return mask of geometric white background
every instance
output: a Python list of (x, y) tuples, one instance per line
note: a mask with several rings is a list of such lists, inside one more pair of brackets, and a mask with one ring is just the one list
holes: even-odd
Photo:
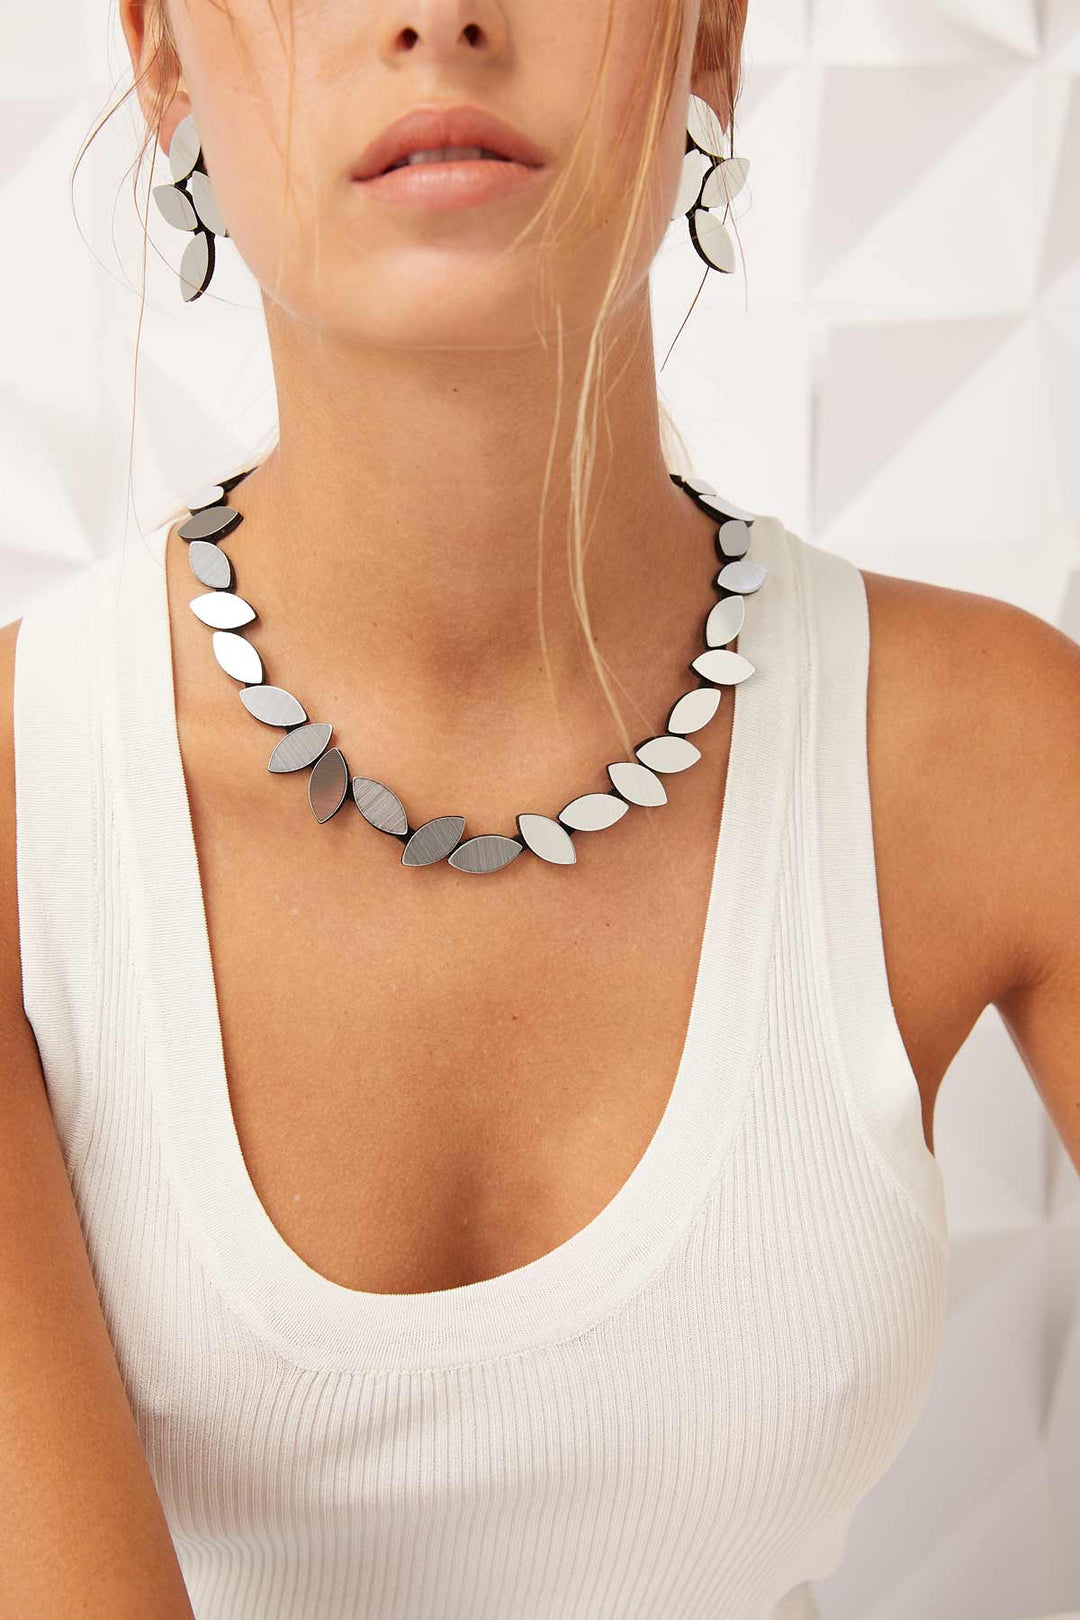
[[(710, 276), (661, 374), (661, 392), (701, 471), (734, 497), (865, 567), (1012, 600), (1080, 638), (1080, 0), (751, 0), (735, 143), (752, 168), (736, 210), (740, 253), (735, 275)], [(277, 416), (262, 314), (252, 279), (229, 244), (222, 242), (212, 289), (192, 307), (181, 304), (173, 271), (178, 238), (151, 208), (146, 307), (140, 330), (141, 230), (129, 173), (141, 128), (134, 96), (108, 120), (68, 188), (82, 140), (130, 80), (113, 0), (5, 6), (0, 23), (0, 198), (7, 248), (0, 262), (0, 465), (5, 519), (0, 537), (0, 624), (17, 617), (41, 586), (149, 527), (177, 498), (273, 440)], [(929, 1403), (902, 1454), (857, 1511), (843, 1568), (814, 1587), (822, 1620), (1019, 1620), (1080, 1612), (1080, 1184), (997, 1013), (982, 1015), (944, 1080), (934, 1119), (952, 1240), (949, 1312)], [(701, 268), (681, 223), (665, 239), (652, 274), (658, 363), (698, 289)], [(145, 211), (149, 171), (143, 166), (138, 209)]]

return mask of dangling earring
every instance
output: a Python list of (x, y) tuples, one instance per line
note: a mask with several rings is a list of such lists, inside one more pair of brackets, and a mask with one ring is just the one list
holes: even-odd
[(193, 116), (189, 114), (178, 123), (170, 145), (169, 160), (173, 183), (156, 186), (152, 194), (162, 215), (170, 225), (196, 234), (184, 249), (179, 269), (183, 301), (193, 301), (206, 290), (215, 266), (215, 236), (229, 236), (205, 168), (200, 140)]
[(689, 101), (685, 155), (673, 219), (685, 216), (695, 251), (708, 267), (724, 272), (733, 272), (735, 268), (735, 250), (733, 241), (722, 219), (709, 211), (714, 208), (726, 209), (745, 184), (749, 168), (749, 160), (736, 156), (724, 157), (722, 149), (724, 133), (716, 113), (701, 97), (691, 93)]

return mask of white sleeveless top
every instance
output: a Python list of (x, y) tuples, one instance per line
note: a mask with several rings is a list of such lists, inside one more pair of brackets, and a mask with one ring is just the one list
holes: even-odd
[(587, 1226), (551, 1252), (509, 1273), (445, 1291), (397, 1295), (351, 1291), (310, 1269), (274, 1228), (249, 1179), (232, 1120), (200, 879), (177, 734), (162, 552), (171, 519), (41, 593), (26, 610), (17, 641), (15, 696), (18, 884), (24, 993), (106, 1320), (198, 1620), (804, 1620), (816, 1614), (810, 1582), (839, 1566), (853, 1509), (896, 1457), (925, 1403), (944, 1313), (948, 1241), (940, 1168), (923, 1141), (919, 1093), (890, 1004), (877, 899), (865, 745), (869, 614), (859, 569), (766, 518), (757, 522), (751, 554), (770, 574), (748, 604), (739, 646), (757, 672), (736, 689), (731, 755), (692, 1006), (674, 1087), (658, 1127), (628, 1181)]

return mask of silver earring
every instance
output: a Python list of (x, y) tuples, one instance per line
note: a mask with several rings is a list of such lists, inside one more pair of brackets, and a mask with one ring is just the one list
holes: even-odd
[(685, 216), (695, 251), (708, 267), (723, 272), (735, 270), (735, 247), (723, 219), (710, 211), (716, 207), (725, 211), (745, 184), (749, 168), (748, 159), (723, 155), (724, 132), (716, 112), (701, 98), (691, 93), (689, 100), (685, 154), (673, 219)]
[(170, 145), (169, 156), (172, 183), (155, 186), (152, 194), (162, 215), (169, 224), (194, 234), (184, 250), (179, 269), (183, 301), (193, 301), (207, 289), (215, 266), (215, 236), (229, 236), (205, 168), (200, 139), (193, 116), (189, 114), (177, 126)]

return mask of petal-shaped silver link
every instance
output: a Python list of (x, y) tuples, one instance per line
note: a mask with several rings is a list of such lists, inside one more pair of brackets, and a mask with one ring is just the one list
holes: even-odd
[(262, 683), (264, 676), (262, 661), (257, 649), (244, 637), (232, 631), (215, 630), (211, 638), (214, 655), (221, 667), (232, 677), (246, 684)]
[(723, 159), (711, 169), (705, 177), (701, 197), (701, 205), (709, 209), (727, 207), (742, 190), (745, 184), (749, 169), (749, 160), (737, 155)]
[(188, 556), (191, 569), (196, 578), (205, 585), (212, 588), (226, 588), (232, 583), (232, 572), (230, 558), (212, 541), (195, 540), (190, 542)]
[(699, 255), (709, 266), (721, 272), (730, 273), (735, 270), (736, 262), (735, 246), (727, 227), (719, 217), (700, 207), (693, 210), (688, 217), (690, 236)]
[(306, 722), (308, 717), (303, 707), (293, 695), (281, 687), (265, 684), (257, 684), (242, 688), (239, 692), (240, 699), (252, 716), (263, 723), (280, 727), (292, 727)]
[(557, 821), (545, 815), (533, 813), (519, 813), (516, 818), (519, 834), (531, 851), (540, 858), (552, 864), (570, 865), (576, 863), (576, 851), (572, 837)]
[(764, 581), (767, 571), (763, 566), (745, 559), (728, 562), (720, 571), (716, 578), (717, 585), (725, 589), (746, 595), (755, 592)]
[(686, 488), (695, 494), (706, 496), (715, 496), (717, 492), (714, 486), (707, 481), (696, 476), (686, 476), (683, 481)]
[(745, 598), (738, 593), (719, 600), (710, 611), (705, 626), (705, 639), (707, 647), (719, 647), (735, 639), (742, 629), (745, 617)]
[(205, 231), (199, 230), (185, 246), (178, 269), (183, 301), (190, 301), (201, 294), (209, 282), (212, 273), (210, 239)]
[(219, 541), (236, 528), (243, 519), (241, 513), (236, 509), (222, 504), (203, 509), (189, 517), (178, 529), (178, 536), (186, 541), (213, 539)]
[(409, 830), (407, 815), (399, 798), (386, 786), (372, 779), (356, 776), (352, 780), (352, 795), (358, 809), (371, 826), (382, 832), (397, 836), (405, 836)]
[(742, 520), (749, 523), (755, 521), (757, 515), (745, 509), (721, 494), (715, 496), (695, 497), (700, 507), (722, 523), (729, 518)]
[(205, 507), (223, 503), (226, 491), (220, 483), (204, 489), (186, 502), (189, 511), (193, 514)]
[(722, 689), (714, 686), (701, 686), (684, 694), (673, 707), (667, 725), (668, 732), (681, 735), (699, 730), (711, 720), (716, 712), (722, 697)]
[(701, 758), (701, 751), (685, 737), (668, 734), (652, 738), (634, 750), (639, 760), (653, 770), (665, 773), (679, 772), (691, 766)]
[(225, 237), (229, 235), (209, 176), (201, 170), (196, 170), (189, 177), (187, 182), (198, 218), (204, 226), (218, 236)]
[(607, 765), (608, 773), (616, 790), (632, 804), (644, 806), (657, 806), (667, 802), (668, 796), (663, 784), (653, 771), (646, 766), (635, 761), (620, 761)]
[(563, 825), (575, 830), (588, 831), (602, 830), (614, 824), (625, 814), (629, 807), (626, 801), (611, 793), (601, 792), (590, 792), (572, 799), (558, 814), (558, 819)]
[(448, 864), (459, 870), (479, 874), (501, 870), (522, 853), (524, 845), (514, 838), (500, 834), (482, 834), (469, 839), (458, 845), (448, 856)]
[(742, 519), (729, 519), (721, 524), (717, 531), (716, 541), (718, 553), (724, 561), (743, 557), (748, 549), (751, 541), (751, 527)]
[(672, 215), (673, 220), (683, 219), (698, 202), (704, 177), (710, 166), (709, 156), (692, 148), (684, 157)]
[(691, 138), (697, 146), (714, 158), (721, 158), (724, 154), (725, 133), (718, 114), (706, 100), (692, 93), (689, 98), (686, 127)]
[(162, 216), (170, 226), (187, 231), (194, 231), (198, 229), (199, 219), (191, 198), (181, 186), (166, 183), (155, 186), (152, 191), (153, 198)]
[(444, 815), (427, 821), (414, 831), (405, 844), (402, 854), (402, 864), (406, 866), (422, 866), (434, 864), (446, 858), (460, 840), (465, 826), (464, 816), (456, 815)]
[(285, 773), (294, 771), (314, 763), (328, 745), (333, 727), (328, 723), (314, 723), (310, 722), (292, 730), (283, 737), (273, 751), (268, 762), (268, 769), (275, 773)]
[(692, 662), (692, 668), (710, 682), (726, 685), (736, 685), (750, 676), (757, 667), (736, 651), (721, 649), (711, 649), (697, 656)]
[(243, 598), (229, 591), (210, 591), (192, 599), (188, 605), (201, 622), (211, 627), (221, 629), (233, 629), (253, 621), (256, 616), (255, 609)]
[(257, 470), (261, 463), (257, 462), (221, 481), (222, 491), (229, 492)]
[(178, 123), (171, 139), (168, 157), (173, 182), (179, 182), (185, 179), (191, 172), (198, 160), (201, 148), (201, 142), (193, 115), (189, 113)]
[(318, 821), (323, 824), (334, 815), (344, 802), (349, 788), (349, 772), (344, 756), (338, 747), (330, 748), (318, 758), (310, 775), (308, 785), (309, 806)]

